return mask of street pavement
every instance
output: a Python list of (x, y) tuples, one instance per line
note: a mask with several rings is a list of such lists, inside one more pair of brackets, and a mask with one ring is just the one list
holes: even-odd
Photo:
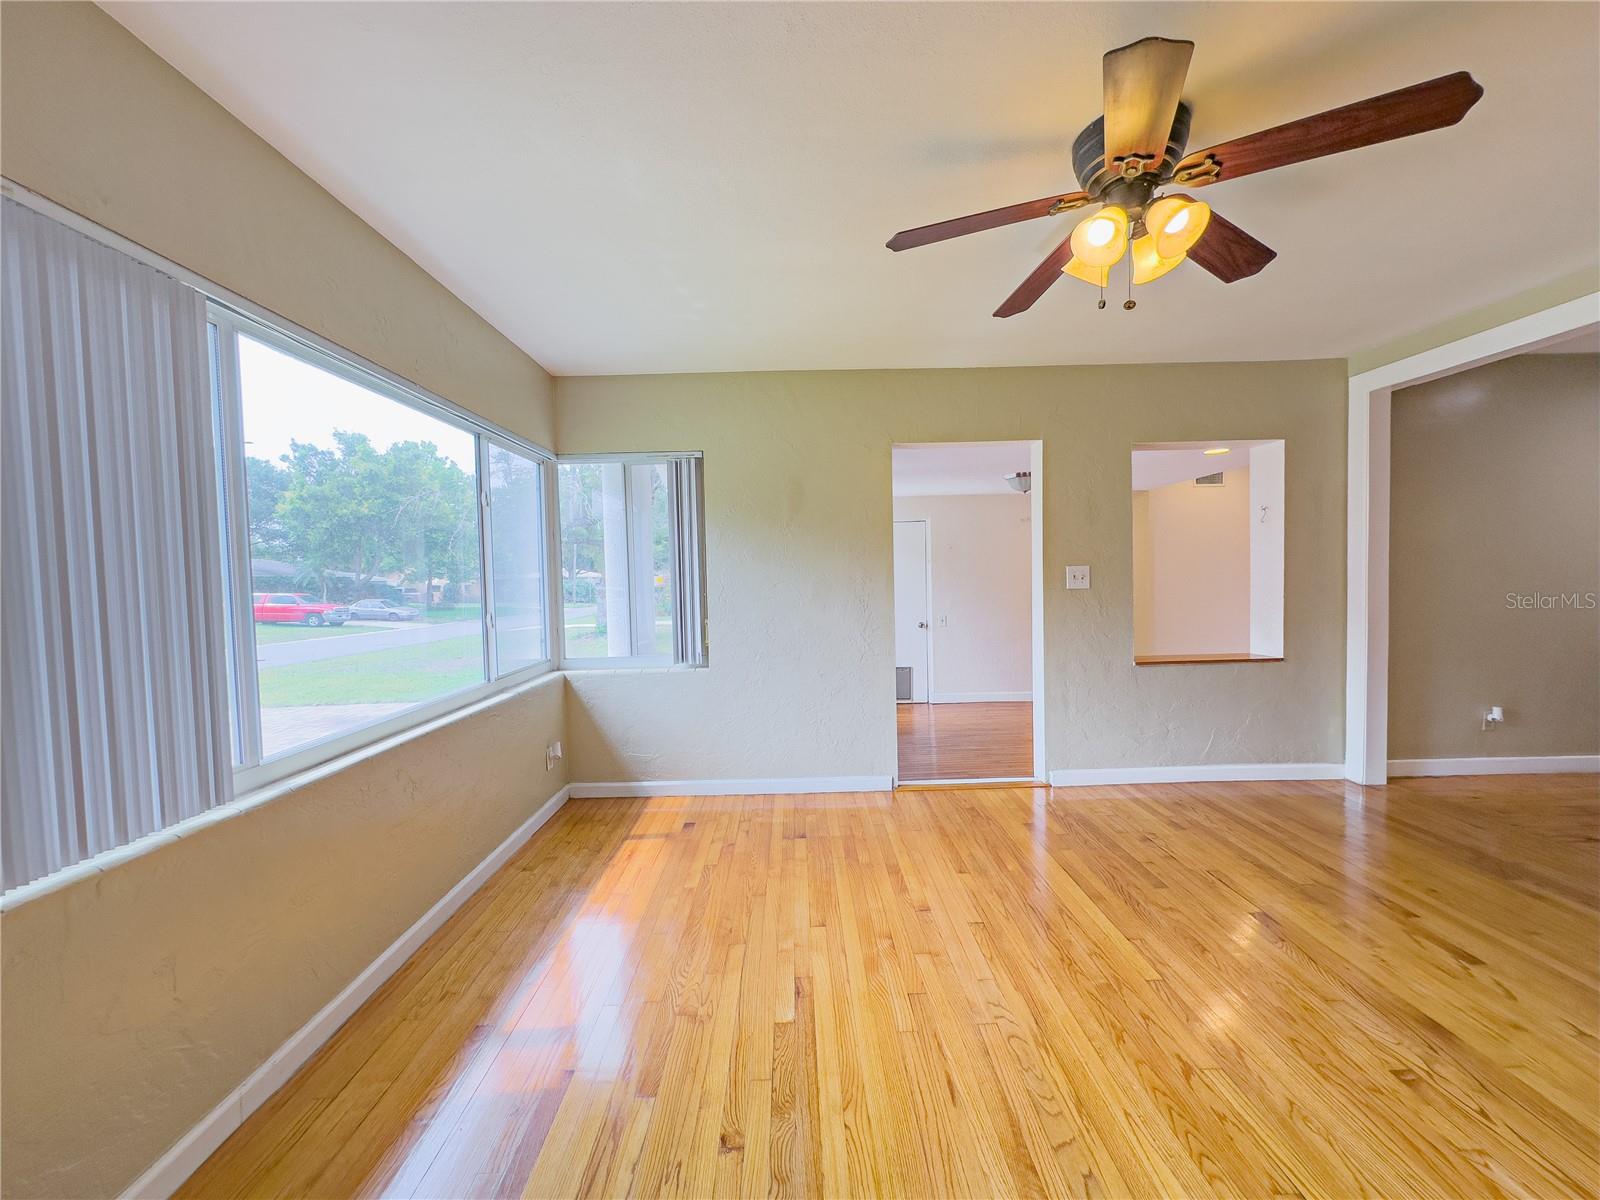
[(351, 622), (345, 628), (360, 626), (364, 632), (349, 635), (308, 637), (303, 640), (280, 642), (257, 646), (257, 661), (260, 666), (277, 666), (339, 658), (403, 646), (425, 644), (479, 633), (482, 624), (477, 618), (431, 624), (423, 623), (388, 624)]

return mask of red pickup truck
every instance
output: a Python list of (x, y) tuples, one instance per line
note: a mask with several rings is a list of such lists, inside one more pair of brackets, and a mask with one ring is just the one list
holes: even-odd
[(346, 606), (323, 602), (302, 594), (276, 593), (254, 593), (253, 598), (253, 614), (255, 622), (284, 623), (302, 623), (309, 626), (342, 625), (349, 619), (350, 609)]

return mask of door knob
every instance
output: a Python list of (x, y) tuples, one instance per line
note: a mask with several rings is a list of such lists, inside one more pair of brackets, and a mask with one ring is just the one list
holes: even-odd
[(929, 624), (925, 621), (919, 621), (916, 626), (920, 629), (927, 629)]

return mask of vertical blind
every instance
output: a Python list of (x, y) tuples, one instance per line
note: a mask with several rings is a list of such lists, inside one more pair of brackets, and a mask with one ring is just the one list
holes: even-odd
[(681, 457), (673, 460), (674, 568), (677, 662), (702, 667), (707, 659), (704, 611), (704, 579), (701, 458)]
[(0, 223), (0, 338), (0, 487), (3, 491), (3, 595), (0, 599), (0, 702), (6, 743), (0, 755), (0, 886), (11, 888), (166, 827), (232, 798), (223, 595), (203, 296), (164, 274), (7, 199)]

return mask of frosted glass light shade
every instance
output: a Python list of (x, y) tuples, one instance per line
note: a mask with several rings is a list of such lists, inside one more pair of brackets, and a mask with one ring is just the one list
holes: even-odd
[(1074, 259), (1092, 267), (1109, 267), (1121, 259), (1127, 248), (1129, 220), (1126, 211), (1117, 206), (1108, 206), (1077, 224), (1071, 236), (1071, 243)]
[(1110, 271), (1110, 266), (1095, 267), (1087, 264), (1074, 256), (1063, 269), (1063, 273), (1102, 288), (1107, 287)]
[(1147, 234), (1134, 240), (1132, 246), (1133, 284), (1138, 285), (1148, 283), (1167, 273), (1184, 260), (1183, 254), (1166, 259), (1158, 254), (1156, 240), (1153, 235)]
[(1202, 238), (1212, 214), (1208, 204), (1176, 196), (1166, 196), (1152, 204), (1145, 215), (1145, 225), (1154, 241), (1154, 249), (1161, 259), (1180, 259)]

